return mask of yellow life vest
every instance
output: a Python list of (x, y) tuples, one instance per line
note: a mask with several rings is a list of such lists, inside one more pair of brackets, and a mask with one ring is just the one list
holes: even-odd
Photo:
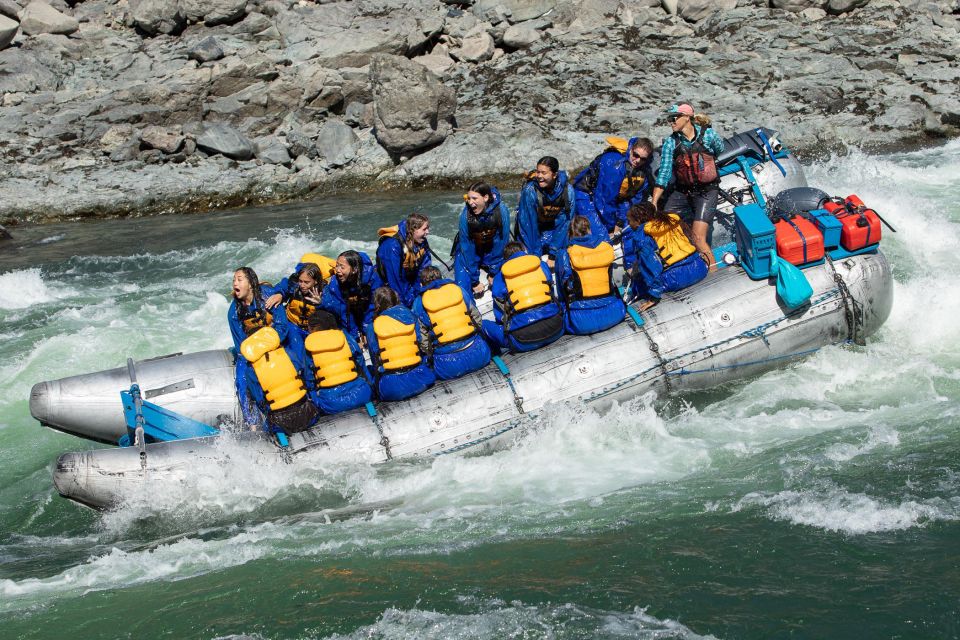
[(679, 222), (680, 218), (677, 214), (669, 213), (668, 215), (673, 223), (669, 225), (652, 220), (644, 225), (644, 232), (656, 241), (658, 248), (658, 254), (665, 266), (670, 266), (690, 256), (695, 252), (695, 248), (688, 238)]
[(315, 371), (318, 386), (322, 388), (334, 387), (352, 381), (358, 377), (357, 367), (349, 345), (343, 332), (338, 329), (330, 329), (315, 332), (308, 335), (304, 342), (306, 350), (310, 354)]
[[(408, 278), (411, 279), (415, 277), (426, 254), (426, 246), (424, 245), (414, 250), (410, 249), (407, 244), (399, 235), (399, 225), (390, 226), (378, 229), (378, 241), (380, 245), (388, 238), (396, 238), (401, 246), (403, 258), (402, 263), (402, 268)], [(378, 268), (381, 278), (385, 279), (386, 275), (378, 260)]]
[(472, 322), (460, 287), (453, 283), (449, 283), (424, 292), (422, 299), (422, 303), (429, 317), (433, 332), (439, 344), (447, 344), (475, 334), (476, 330)]
[(574, 244), (569, 246), (567, 250), (574, 275), (576, 286), (575, 297), (579, 299), (603, 297), (611, 294), (611, 283), (612, 265), (615, 257), (613, 247), (607, 242), (601, 242), (594, 248)]
[(296, 325), (304, 329), (308, 329), (308, 321), (310, 317), (316, 309), (317, 305), (307, 302), (300, 297), (294, 297), (287, 302), (286, 309), (286, 315), (289, 320)]
[(374, 320), (373, 328), (379, 343), (379, 351), (378, 355), (385, 371), (394, 371), (409, 368), (420, 364), (421, 356), (417, 338), (415, 325), (403, 323), (390, 316), (382, 314)]
[(605, 139), (609, 147), (620, 153), (626, 153), (629, 147), (629, 141), (630, 140), (614, 136), (607, 136)]
[(296, 369), (285, 350), (281, 347), (279, 335), (273, 327), (266, 327), (259, 330), (241, 343), (240, 350), (245, 359), (251, 363), (256, 376), (263, 390), (272, 411), (283, 409), (299, 401), (306, 395), (306, 391)]
[(272, 314), (267, 310), (262, 308), (251, 312), (249, 307), (244, 306), (243, 307), (244, 311), (238, 309), (238, 315), (243, 325), (244, 331), (248, 335), (257, 330), (268, 327), (272, 324)]
[(646, 181), (644, 173), (640, 170), (633, 172), (632, 168), (628, 168), (628, 172), (621, 182), (618, 195), (619, 200), (628, 200), (634, 196), (642, 188)]
[(300, 263), (312, 263), (317, 265), (320, 269), (323, 280), (329, 280), (335, 273), (335, 269), (336, 261), (328, 257), (315, 253), (307, 253), (300, 257)]
[(522, 311), (546, 304), (552, 301), (551, 290), (549, 282), (545, 277), (541, 269), (541, 261), (539, 257), (530, 255), (525, 255), (508, 260), (502, 265), (501, 270), (508, 293), (509, 301), (513, 311)]

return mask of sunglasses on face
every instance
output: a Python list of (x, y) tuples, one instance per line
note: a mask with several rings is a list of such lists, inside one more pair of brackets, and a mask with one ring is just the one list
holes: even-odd
[(685, 114), (675, 114), (677, 115), (673, 115), (669, 116), (669, 121), (672, 122), (670, 123), (675, 122), (684, 117), (685, 117)]

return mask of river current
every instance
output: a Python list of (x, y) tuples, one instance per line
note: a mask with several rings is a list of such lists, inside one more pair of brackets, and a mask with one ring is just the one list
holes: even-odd
[(898, 229), (882, 241), (896, 278), (893, 314), (866, 346), (831, 346), (798, 363), (709, 392), (669, 399), (647, 395), (602, 415), (575, 404), (555, 406), (516, 444), (496, 454), (374, 466), (306, 460), (269, 467), (247, 465), (240, 449), (227, 469), (197, 469), (196, 485), (135, 500), (109, 513), (94, 513), (57, 496), (50, 472), (59, 453), (100, 446), (39, 427), (27, 410), (30, 388), (35, 382), (121, 365), (127, 359), (229, 346), (225, 317), (233, 268), (249, 264), (265, 279), (279, 279), (307, 251), (375, 250), (375, 230), (419, 208), (431, 216), (434, 248), (448, 253), (461, 203), (459, 193), (340, 195), (315, 202), (199, 215), (69, 223), (12, 229), (17, 240), (0, 246), (0, 637), (5, 638), (188, 638), (247, 636), (262, 638), (951, 638), (960, 635), (960, 272), (960, 142), (941, 147), (884, 156), (851, 155), (808, 166), (808, 182), (838, 196), (857, 193)]

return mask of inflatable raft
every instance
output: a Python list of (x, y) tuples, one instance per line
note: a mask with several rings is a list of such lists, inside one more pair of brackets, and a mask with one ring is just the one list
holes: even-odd
[[(744, 259), (757, 248), (737, 237), (737, 244), (719, 248), (729, 264), (693, 287), (668, 295), (641, 316), (634, 307), (623, 323), (593, 336), (567, 336), (537, 351), (508, 356), (480, 371), (456, 380), (439, 382), (422, 394), (408, 400), (325, 417), (306, 432), (290, 435), (282, 447), (266, 432), (231, 433), (256, 457), (292, 459), (305, 452), (378, 464), (394, 458), (427, 457), (468, 450), (481, 451), (501, 446), (519, 433), (551, 402), (582, 402), (600, 411), (654, 389), (665, 394), (708, 388), (765, 372), (829, 345), (849, 341), (861, 343), (884, 323), (892, 306), (893, 282), (889, 265), (875, 244), (858, 253), (836, 249), (802, 271), (813, 292), (805, 303), (791, 310), (777, 294), (774, 279), (756, 273), (757, 261)], [(102, 443), (116, 444), (131, 432), (129, 405), (126, 418), (119, 394), (136, 382), (144, 400), (198, 423), (220, 426), (240, 414), (234, 387), (233, 355), (226, 349), (148, 359), (126, 367), (36, 384), (31, 393), (30, 411), (43, 425)], [(189, 483), (195, 464), (230, 464), (217, 442), (223, 434), (63, 454), (54, 468), (54, 484), (62, 496), (93, 508), (106, 508), (137, 492), (154, 491), (164, 482)], [(730, 207), (767, 219), (757, 201), (804, 184), (802, 169), (787, 152), (752, 153), (741, 150), (734, 170), (723, 177)]]

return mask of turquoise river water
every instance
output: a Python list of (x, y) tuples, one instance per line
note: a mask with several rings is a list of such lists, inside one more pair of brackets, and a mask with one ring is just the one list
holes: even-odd
[(30, 387), (38, 381), (121, 365), (126, 359), (228, 346), (225, 317), (233, 268), (246, 263), (268, 280), (285, 275), (301, 253), (314, 249), (330, 255), (352, 246), (374, 252), (373, 231), (418, 207), (433, 216), (433, 245), (448, 250), (460, 201), (457, 193), (346, 195), (303, 204), (208, 214), (15, 228), (16, 241), (0, 246), (0, 638), (214, 638), (232, 636), (263, 638), (954, 638), (960, 631), (960, 143), (884, 157), (855, 154), (809, 167), (809, 182), (835, 194), (857, 193), (899, 229), (883, 239), (896, 279), (892, 317), (865, 347), (836, 346), (761, 377), (679, 399), (644, 397), (600, 415), (581, 406), (557, 405), (511, 448), (494, 454), (378, 466), (305, 460), (269, 467), (246, 465), (241, 451), (227, 469), (197, 469), (197, 483), (178, 492), (163, 491), (106, 513), (91, 512), (56, 495), (50, 472), (59, 453), (100, 446), (39, 427), (27, 410)]

